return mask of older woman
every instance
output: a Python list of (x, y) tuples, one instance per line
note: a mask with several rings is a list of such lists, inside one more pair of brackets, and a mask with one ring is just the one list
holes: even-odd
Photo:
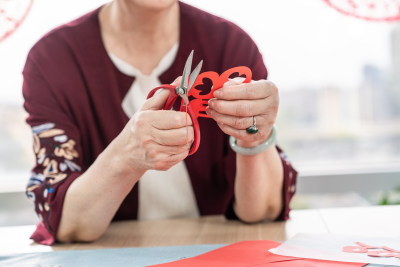
[[(24, 87), (25, 107), (29, 114), (27, 121), (33, 129), (36, 161), (26, 193), (35, 202), (35, 209), (41, 220), (32, 238), (43, 244), (51, 244), (55, 242), (90, 241), (97, 239), (106, 229), (112, 220), (131, 219), (153, 219), (214, 214), (225, 214), (227, 218), (251, 222), (288, 218), (290, 200), (295, 190), (296, 173), (279, 148), (273, 145), (274, 128), (279, 102), (277, 86), (266, 80), (267, 72), (257, 47), (248, 35), (232, 23), (175, 0), (116, 0), (48, 33), (30, 50), (24, 70)], [(193, 141), (193, 130), (191, 125), (187, 134), (185, 113), (172, 110), (161, 110), (168, 96), (166, 89), (146, 101), (147, 92), (162, 83), (179, 84), (184, 63), (191, 50), (195, 50), (195, 60), (204, 59), (203, 70), (221, 73), (229, 68), (242, 65), (250, 68), (256, 81), (246, 84), (230, 82), (214, 93), (214, 98), (209, 101), (207, 113), (211, 118), (199, 118), (201, 133), (201, 146), (194, 155), (188, 157), (187, 135)], [(230, 147), (229, 136), (235, 137), (234, 152)], [(249, 131), (250, 126), (256, 126), (258, 131)]]

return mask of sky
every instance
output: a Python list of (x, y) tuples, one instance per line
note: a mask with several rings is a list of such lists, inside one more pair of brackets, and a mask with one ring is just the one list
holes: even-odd
[[(259, 47), (270, 74), (269, 78), (277, 84), (280, 90), (293, 90), (303, 87), (310, 87), (321, 88), (325, 86), (334, 86), (346, 88), (353, 88), (360, 84), (362, 67), (366, 64), (371, 64), (386, 70), (390, 70), (390, 32), (394, 26), (400, 27), (398, 23), (376, 22), (370, 22), (342, 15), (327, 5), (321, 0), (254, 0), (250, 1), (228, 0), (183, 0), (185, 2), (232, 21), (249, 33)], [(0, 43), (0, 104), (22, 104), (22, 96), (21, 92), (22, 80), (21, 72), (29, 49), (40, 37), (53, 28), (69, 21), (99, 6), (108, 1), (102, 0), (34, 0), (31, 12), (17, 31), (7, 39)]]

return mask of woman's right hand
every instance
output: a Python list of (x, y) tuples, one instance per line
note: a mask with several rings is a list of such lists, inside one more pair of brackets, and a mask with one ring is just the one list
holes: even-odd
[[(118, 146), (119, 157), (122, 163), (127, 167), (137, 171), (145, 171), (150, 169), (157, 170), (167, 170), (187, 157), (189, 150), (194, 139), (194, 135), (191, 118), (183, 112), (162, 109), (169, 95), (169, 91), (165, 89), (158, 92), (144, 103), (140, 110), (136, 112), (113, 143)], [(172, 85), (178, 86), (181, 81), (177, 79)]]
[[(166, 170), (183, 160), (187, 156), (194, 138), (192, 122), (188, 114), (187, 119), (188, 127), (186, 127), (186, 114), (182, 112), (162, 109), (169, 95), (169, 90), (162, 90), (146, 101), (141, 108), (129, 121), (121, 132), (97, 158), (93, 164), (79, 177), (72, 183), (66, 194), (60, 224), (57, 235), (58, 240), (62, 242), (81, 241), (92, 241), (97, 239), (106, 229), (124, 199), (144, 173), (149, 169), (160, 170)], [(180, 84), (176, 80), (173, 85)]]

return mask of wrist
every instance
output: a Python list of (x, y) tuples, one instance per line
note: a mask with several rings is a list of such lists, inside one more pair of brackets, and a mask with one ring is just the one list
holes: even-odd
[(107, 148), (99, 155), (98, 159), (101, 163), (108, 167), (108, 171), (112, 174), (113, 177), (117, 177), (128, 178), (133, 179), (137, 181), (144, 174), (146, 170), (138, 169), (140, 168), (135, 168), (135, 164), (132, 164), (128, 159), (127, 154), (122, 151), (119, 147), (115, 145), (114, 139)]
[(257, 141), (252, 141), (252, 142), (240, 140), (236, 140), (236, 144), (241, 147), (246, 148), (250, 148), (255, 147), (265, 142), (265, 140)]

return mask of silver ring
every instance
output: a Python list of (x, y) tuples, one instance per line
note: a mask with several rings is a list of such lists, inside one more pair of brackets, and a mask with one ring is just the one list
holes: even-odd
[(253, 123), (250, 127), (249, 126), (246, 130), (248, 134), (256, 134), (258, 131), (258, 127), (256, 125), (256, 119), (254, 115), (253, 117)]

